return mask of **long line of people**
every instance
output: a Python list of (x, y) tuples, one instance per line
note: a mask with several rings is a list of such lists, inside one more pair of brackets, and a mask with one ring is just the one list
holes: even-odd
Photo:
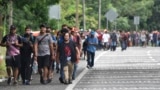
[[(144, 47), (149, 46), (156, 46), (156, 47), (160, 46), (160, 32), (157, 31), (157, 30), (150, 32), (150, 33), (144, 30), (140, 31), (135, 31), (127, 32), (129, 31), (124, 31), (118, 30), (120, 31), (115, 31), (109, 32), (109, 31), (105, 29), (104, 31), (97, 30), (96, 33), (97, 33), (96, 36), (98, 39), (98, 43), (99, 43), (97, 47), (98, 50), (104, 49), (102, 50), (108, 50), (110, 49), (112, 51), (116, 51), (113, 49), (113, 45), (116, 46), (115, 48), (118, 46), (120, 46), (122, 51), (127, 49), (125, 48), (133, 46), (135, 46), (133, 47), (140, 46)], [(114, 43), (112, 42), (115, 41)], [(115, 36), (114, 34), (115, 32)]]
[(54, 35), (50, 32), (52, 31), (50, 27), (49, 27), (44, 24), (40, 25), (40, 31), (39, 35), (35, 37), (31, 32), (31, 27), (27, 26), (26, 26), (25, 30), (25, 34), (21, 36), (17, 34), (17, 31), (16, 26), (12, 25), (10, 27), (10, 33), (3, 37), (3, 38), (0, 44), (0, 46), (2, 46), (6, 47), (6, 67), (8, 76), (7, 85), (11, 85), (12, 80), (12, 76), (14, 77), (13, 82), (14, 86), (18, 84), (17, 78), (18, 80), (19, 75), (21, 75), (23, 85), (30, 85), (31, 83), (31, 76), (33, 72), (33, 68), (37, 65), (38, 70), (37, 70), (40, 76), (40, 80), (39, 78), (41, 84), (47, 84), (51, 82), (52, 80), (55, 69), (57, 73), (60, 73), (59, 81), (62, 83), (67, 84), (71, 84), (73, 79), (74, 81), (76, 78), (76, 74), (80, 57), (84, 56), (85, 60), (87, 56), (87, 63), (86, 67), (89, 69), (94, 67), (94, 59), (96, 50), (101, 50), (102, 48), (105, 52), (107, 50), (116, 51), (116, 46), (120, 46), (122, 51), (126, 50), (128, 46), (144, 46), (148, 45), (155, 46), (160, 46), (160, 32), (156, 31), (149, 33), (145, 31), (138, 32), (134, 31), (130, 33), (131, 32), (119, 31), (115, 31), (109, 32), (109, 31), (105, 29), (104, 31), (99, 30), (95, 31), (91, 31), (85, 32), (86, 31), (80, 32), (77, 28), (73, 27), (69, 27), (66, 25), (62, 25), (62, 26), (61, 30), (57, 32), (57, 35)]
[[(51, 34), (51, 28), (46, 26), (47, 25), (43, 24), (41, 25), (40, 26), (40, 32), (38, 36), (34, 37), (32, 33), (31, 34), (31, 29), (28, 25), (25, 29), (25, 34), (21, 36), (17, 34), (17, 30), (16, 26), (12, 25), (10, 27), (10, 33), (3, 37), (3, 38), (0, 44), (0, 46), (6, 47), (6, 66), (8, 77), (7, 84), (11, 86), (13, 80), (14, 85), (18, 85), (18, 78), (21, 75), (23, 85), (30, 85), (31, 83), (31, 76), (33, 72), (33, 68), (35, 73), (35, 65), (37, 65), (38, 70), (37, 70), (40, 76), (40, 80), (39, 78), (41, 84), (47, 84), (51, 82), (53, 77), (54, 69), (56, 68), (58, 74), (60, 72), (59, 82), (66, 84), (71, 84), (73, 79), (75, 81), (77, 69), (81, 54), (82, 46), (82, 41), (77, 29), (75, 28), (71, 28), (66, 25), (62, 25), (62, 29), (58, 32), (56, 36)], [(86, 49), (88, 52), (87, 56), (88, 64), (86, 64), (91, 66), (89, 67), (94, 67), (94, 56), (96, 48), (96, 44), (98, 44), (98, 40), (95, 37), (93, 42), (92, 40), (94, 32), (93, 31), (91, 37), (89, 34), (87, 41), (87, 47)], [(90, 54), (91, 56), (91, 61), (90, 58)], [(14, 79), (12, 80), (12, 76)]]

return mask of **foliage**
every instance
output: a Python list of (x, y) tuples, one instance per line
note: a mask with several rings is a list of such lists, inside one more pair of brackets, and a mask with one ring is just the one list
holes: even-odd
[[(5, 64), (5, 60), (1, 60), (3, 61), (0, 61), (0, 78), (6, 76), (6, 69)], [(5, 48), (1, 47), (0, 48), (1, 52), (0, 50), (0, 55), (5, 56)]]
[[(46, 23), (49, 25), (54, 29), (59, 29), (62, 24), (67, 24), (70, 26), (75, 26), (76, 18), (76, 0), (25, 0), (12, 0), (13, 2), (13, 20), (14, 24), (18, 27), (19, 33), (23, 33), (24, 31), (24, 27), (27, 25), (31, 25), (33, 29), (33, 30), (37, 30), (40, 23)], [(109, 22), (109, 29), (113, 29), (116, 23), (116, 27), (119, 29), (128, 30), (135, 30), (135, 25), (133, 24), (134, 18), (134, 16), (140, 16), (140, 20), (139, 29), (146, 29), (150, 30), (155, 29), (159, 29), (160, 27), (160, 21), (159, 23), (160, 15), (160, 0), (100, 0), (102, 1), (101, 6), (101, 23), (102, 28), (106, 28), (106, 20), (105, 13), (111, 9), (113, 9), (117, 12), (119, 16), (118, 17), (113, 23)], [(85, 0), (86, 8), (85, 6), (86, 24), (87, 29), (92, 28), (97, 28), (98, 26), (98, 10), (99, 0)], [(2, 15), (4, 25), (3, 26), (7, 27), (8, 23), (9, 13), (9, 8), (8, 8), (10, 0), (0, 0), (0, 15)], [(59, 21), (55, 19), (53, 19), (49, 20), (48, 13), (48, 8), (50, 5), (54, 5), (59, 3), (61, 6), (61, 18)], [(82, 0), (79, 0), (79, 8), (78, 6), (79, 12), (78, 10), (79, 18), (79, 27), (81, 28), (83, 27), (83, 23)]]
[[(101, 20), (102, 24), (102, 28), (106, 28), (106, 22), (105, 13), (111, 9), (116, 10), (119, 15), (116, 21), (117, 28), (127, 30), (131, 29), (135, 29), (135, 25), (133, 24), (134, 16), (140, 16), (140, 26), (139, 24), (140, 29), (148, 29), (147, 21), (152, 15), (152, 9), (155, 0), (119, 0), (102, 0), (102, 4), (101, 2), (102, 8), (101, 6), (102, 14), (101, 12), (102, 17)], [(85, 6), (86, 24), (87, 29), (92, 28), (97, 28), (98, 26), (98, 8), (99, 0), (85, 0), (86, 8)], [(60, 2), (62, 6), (62, 16), (66, 18), (62, 18), (62, 23), (66, 23), (70, 25), (74, 25), (75, 13), (75, 1), (71, 0), (65, 1), (64, 0)], [(83, 27), (83, 20), (81, 12), (80, 14), (79, 12), (80, 16), (79, 21), (80, 23), (80, 27)], [(109, 22), (109, 28), (112, 29), (113, 29), (114, 23)], [(80, 0), (80, 11), (82, 11), (82, 0)]]
[[(51, 5), (55, 4), (59, 2), (59, 0), (40, 0), (42, 1), (36, 0), (12, 0), (13, 2), (13, 24), (15, 24), (18, 28), (19, 33), (23, 33), (24, 31), (24, 29), (26, 25), (30, 25), (33, 29), (33, 30), (37, 30), (38, 29), (40, 24), (43, 23), (49, 23), (48, 12), (48, 7)], [(4, 8), (2, 10), (4, 14), (2, 15), (7, 17), (7, 21), (8, 20), (9, 14), (9, 1), (11, 0), (1, 0), (0, 3), (3, 6), (0, 6), (0, 7)], [(8, 24), (8, 22), (4, 21), (4, 23)], [(5, 12), (6, 9), (7, 12)], [(4, 9), (5, 7), (5, 10)]]

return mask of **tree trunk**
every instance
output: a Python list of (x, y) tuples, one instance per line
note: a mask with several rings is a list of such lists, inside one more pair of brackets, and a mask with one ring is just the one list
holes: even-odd
[(76, 0), (76, 26), (79, 30), (79, 14), (78, 10), (79, 0)]
[(9, 5), (9, 28), (13, 23), (13, 2), (14, 1), (10, 0)]
[(3, 27), (2, 18), (2, 14), (0, 14), (0, 42), (2, 40), (3, 32), (2, 25)]
[(83, 31), (86, 30), (86, 25), (85, 12), (85, 0), (83, 0)]
[(101, 29), (101, 0), (99, 0), (99, 15), (98, 13), (99, 17), (98, 24), (98, 29)]
[(0, 26), (4, 25), (3, 24), (2, 21), (2, 17), (3, 17), (1, 13), (0, 15)]

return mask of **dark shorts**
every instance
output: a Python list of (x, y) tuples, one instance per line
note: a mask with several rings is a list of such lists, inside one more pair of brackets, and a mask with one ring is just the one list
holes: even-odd
[(6, 66), (9, 67), (10, 66), (14, 68), (20, 68), (21, 67), (21, 63), (20, 59), (21, 59), (20, 55), (15, 55), (17, 56), (7, 56), (10, 58), (6, 58)]
[(38, 59), (37, 61), (38, 63), (38, 68), (49, 67), (50, 65), (50, 55), (46, 55), (44, 56), (38, 56), (37, 60)]

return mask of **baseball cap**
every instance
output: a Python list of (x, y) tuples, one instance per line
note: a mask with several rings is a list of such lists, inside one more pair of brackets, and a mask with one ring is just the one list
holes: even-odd
[(10, 30), (15, 30), (16, 28), (16, 26), (15, 25), (11, 25), (10, 28)]

